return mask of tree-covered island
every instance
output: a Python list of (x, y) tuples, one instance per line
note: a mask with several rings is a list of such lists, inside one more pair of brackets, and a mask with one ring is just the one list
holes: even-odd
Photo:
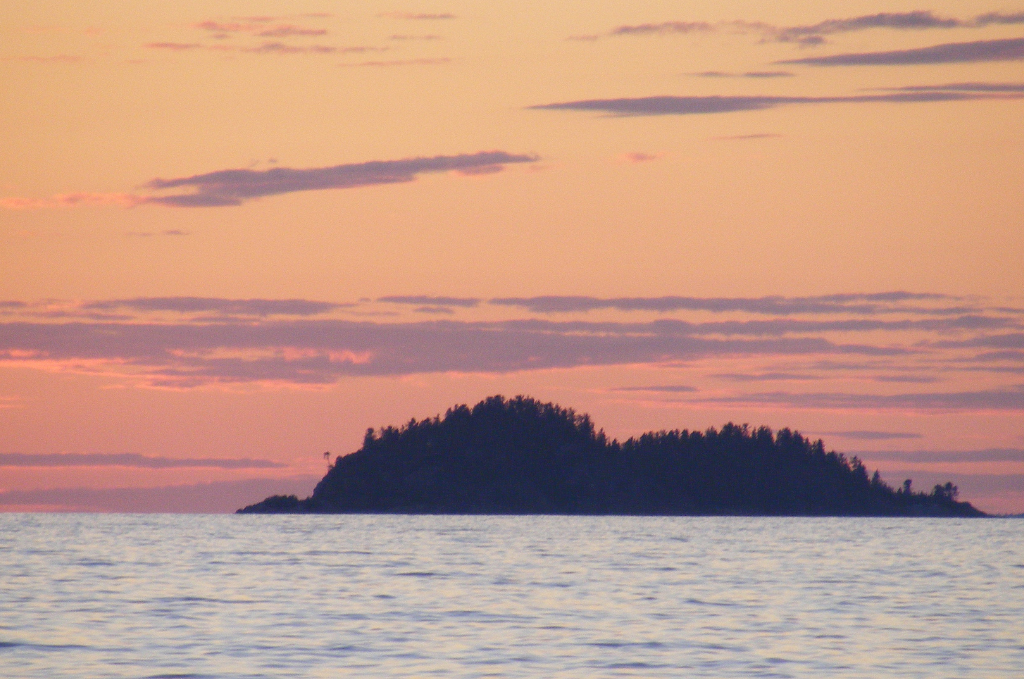
[(883, 482), (877, 471), (871, 477), (860, 460), (825, 450), (822, 440), (812, 441), (789, 429), (752, 428), (730, 424), (703, 432), (682, 430), (650, 432), (623, 442), (607, 438), (586, 415), (526, 397), (505, 398), (495, 395), (471, 407), (462, 405), (449, 409), (443, 416), (367, 431), (361, 449), (336, 459), (308, 499), (277, 495), (241, 509), (238, 513), (384, 513), (702, 515), (911, 516), (985, 516), (969, 503), (957, 501), (957, 489), (950, 482), (929, 492), (913, 492), (909, 481), (895, 489)]

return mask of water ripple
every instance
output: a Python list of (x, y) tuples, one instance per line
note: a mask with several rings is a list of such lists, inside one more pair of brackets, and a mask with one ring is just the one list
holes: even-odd
[(316, 677), (703, 677), (872, 678), (886, 676), (1020, 678), (1024, 665), (1024, 616), (1020, 615), (1024, 577), (1024, 521), (634, 517), (300, 516), (20, 515), (0, 515), (0, 632), (0, 677), (15, 679), (99, 677), (114, 679)]

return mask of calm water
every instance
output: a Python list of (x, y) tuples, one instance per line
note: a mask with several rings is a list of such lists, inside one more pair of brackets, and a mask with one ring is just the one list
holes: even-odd
[(830, 519), (559, 517), (30, 515), (0, 515), (0, 677), (21, 677), (756, 677), (1024, 677), (1024, 520)]

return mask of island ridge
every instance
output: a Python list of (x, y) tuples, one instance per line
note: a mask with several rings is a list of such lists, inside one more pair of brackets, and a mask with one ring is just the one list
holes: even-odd
[(858, 457), (848, 458), (791, 430), (730, 424), (703, 432), (682, 430), (651, 432), (619, 443), (595, 428), (588, 415), (523, 396), (507, 399), (495, 395), (472, 406), (459, 405), (436, 417), (367, 431), (361, 449), (336, 459), (308, 499), (276, 495), (242, 509), (238, 513), (366, 513), (679, 515), (872, 516), (985, 516), (969, 503), (958, 501), (954, 484), (937, 485), (929, 492), (913, 492), (910, 481), (895, 489), (883, 482), (877, 470), (871, 477)]

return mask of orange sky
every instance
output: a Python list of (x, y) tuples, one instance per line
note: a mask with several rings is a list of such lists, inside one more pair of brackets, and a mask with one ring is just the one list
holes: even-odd
[(323, 470), (322, 454), (354, 451), (367, 427), (399, 423), (497, 393), (530, 395), (584, 411), (617, 438), (656, 428), (702, 429), (732, 421), (798, 429), (843, 452), (859, 454), (893, 483), (954, 481), (965, 498), (990, 511), (1024, 512), (1024, 2), (807, 2), (575, 2), (541, 3), (400, 2), (6, 3), (0, 14), (0, 509), (229, 510), (273, 492), (308, 493)]

